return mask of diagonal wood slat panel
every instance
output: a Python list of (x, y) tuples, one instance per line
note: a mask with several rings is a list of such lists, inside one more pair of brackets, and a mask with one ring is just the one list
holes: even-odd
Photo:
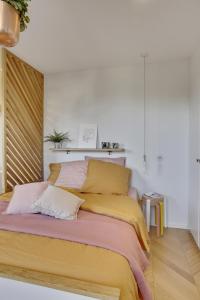
[(42, 74), (20, 59), (8, 51), (3, 49), (4, 53), (4, 108), (4, 132), (5, 138), (4, 157), (5, 161), (4, 172), (4, 179), (5, 191), (10, 191), (17, 184), (39, 181), (43, 180), (43, 91), (44, 79)]

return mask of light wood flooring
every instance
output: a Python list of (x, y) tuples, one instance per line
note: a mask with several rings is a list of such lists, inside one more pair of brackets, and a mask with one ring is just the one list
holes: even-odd
[(195, 243), (189, 231), (178, 229), (166, 229), (163, 237), (157, 239), (155, 229), (153, 228), (150, 233), (151, 239), (151, 250), (152, 254), (151, 258), (152, 272), (150, 282), (154, 289), (154, 294), (155, 300), (200, 300), (200, 252)]

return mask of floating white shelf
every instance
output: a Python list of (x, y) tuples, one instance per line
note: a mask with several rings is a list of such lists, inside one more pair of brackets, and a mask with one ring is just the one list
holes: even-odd
[(116, 153), (125, 152), (125, 149), (123, 148), (116, 148), (118, 149), (109, 148), (105, 149), (107, 148), (101, 149), (103, 148), (62, 148), (58, 149), (54, 148), (49, 149), (54, 152), (66, 152), (68, 154), (71, 152), (101, 152), (105, 153), (106, 152), (110, 155), (112, 153)]

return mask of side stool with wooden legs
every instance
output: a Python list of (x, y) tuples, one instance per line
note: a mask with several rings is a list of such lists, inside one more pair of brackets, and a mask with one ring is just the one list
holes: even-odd
[(155, 209), (155, 222), (157, 229), (157, 235), (158, 237), (163, 236), (164, 232), (164, 196), (160, 195), (156, 197), (154, 196), (148, 196), (144, 194), (143, 193), (142, 200), (142, 206), (145, 213), (145, 217), (147, 226), (148, 232), (150, 231), (151, 211), (151, 207), (154, 207)]

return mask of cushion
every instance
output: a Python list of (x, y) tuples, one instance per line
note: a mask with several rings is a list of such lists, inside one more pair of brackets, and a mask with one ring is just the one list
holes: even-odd
[(49, 185), (48, 187), (40, 197), (37, 201), (32, 204), (32, 208), (35, 213), (40, 213), (51, 216), (57, 218), (67, 220), (73, 220), (77, 218), (77, 214), (80, 207), (84, 200), (58, 187), (52, 186), (54, 185)]
[(74, 161), (63, 163), (62, 162), (60, 172), (57, 179), (55, 183), (56, 186), (68, 187), (69, 188), (80, 189), (82, 186), (86, 178), (87, 173), (88, 161), (87, 161), (81, 160), (83, 161)]
[(5, 214), (16, 214), (33, 213), (32, 205), (40, 196), (48, 186), (48, 182), (38, 182), (34, 183), (30, 183), (21, 185), (16, 185), (14, 189), (13, 195), (8, 206), (6, 212), (5, 210)]
[(85, 156), (85, 160), (99, 160), (107, 162), (109, 162), (117, 164), (121, 166), (125, 166), (126, 161), (126, 157), (111, 158), (105, 157), (95, 157)]
[(47, 180), (48, 180), (49, 183), (54, 184), (56, 181), (59, 175), (61, 168), (61, 163), (51, 163), (50, 165), (49, 163), (50, 174)]
[(87, 177), (81, 190), (81, 192), (89, 193), (112, 194), (116, 194), (127, 195), (128, 193), (131, 170), (127, 168), (119, 166), (119, 165), (98, 160), (89, 160), (88, 167)]

